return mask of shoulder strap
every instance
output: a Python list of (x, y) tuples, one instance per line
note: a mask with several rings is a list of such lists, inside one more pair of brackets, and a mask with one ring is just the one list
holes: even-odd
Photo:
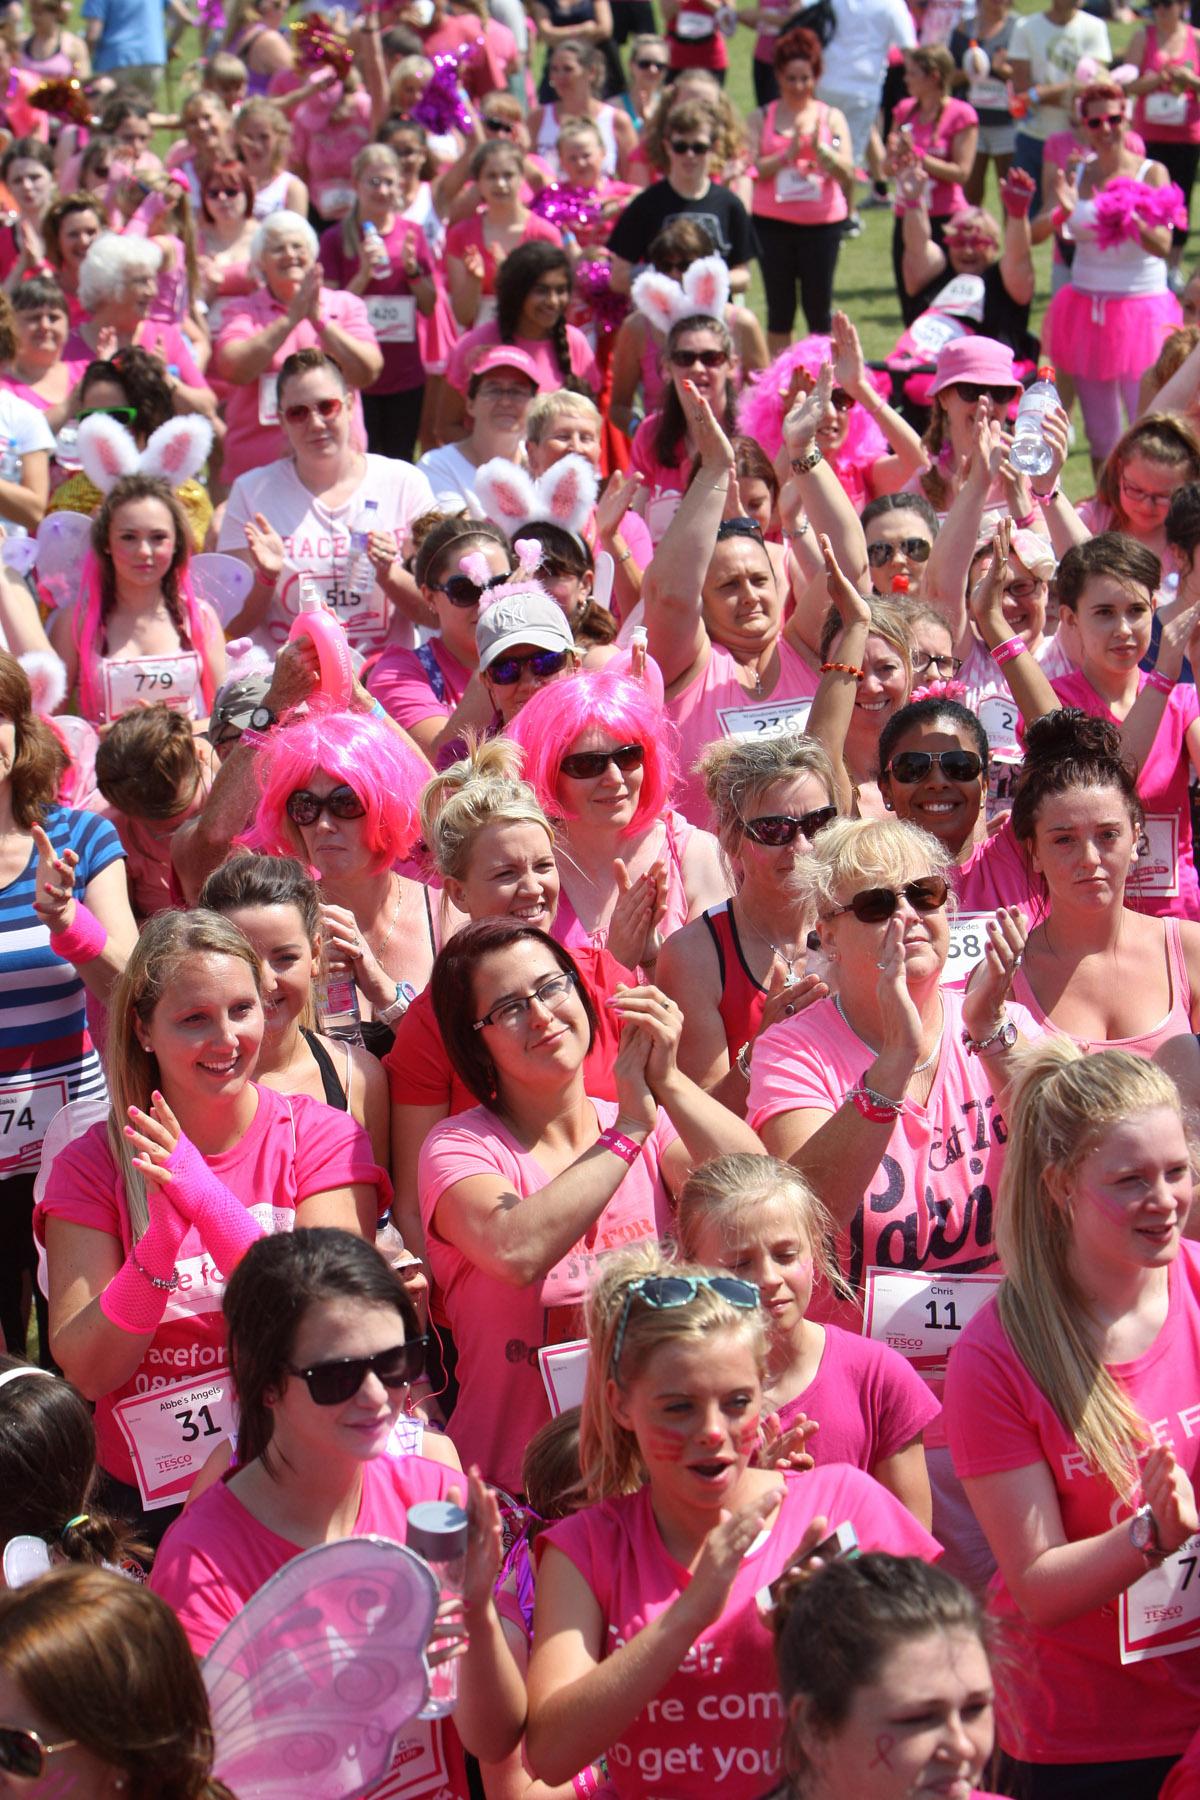
[(440, 704), (446, 701), (446, 685), (443, 673), (435, 658), (431, 644), (426, 640), (418, 646), (415, 653), (428, 679), (435, 697)]
[(726, 963), (721, 937), (714, 922), (713, 915), (727, 908), (728, 902), (723, 902), (718, 906), (704, 911), (701, 915), (710, 935), (716, 954), (718, 962), (720, 985), (723, 993), (726, 983)]

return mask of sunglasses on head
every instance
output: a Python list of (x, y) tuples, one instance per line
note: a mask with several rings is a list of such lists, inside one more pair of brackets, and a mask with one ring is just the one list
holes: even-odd
[(744, 537), (751, 538), (760, 543), (764, 541), (761, 529), (757, 521), (747, 516), (737, 516), (721, 522), (717, 534), (717, 542), (729, 537)]
[(684, 350), (680, 349), (672, 352), (670, 358), (672, 365), (680, 369), (688, 369), (698, 364), (707, 369), (714, 369), (724, 364), (727, 360), (727, 352), (718, 349)]
[[(669, 66), (667, 62), (652, 59), (640, 58), (634, 58), (633, 67), (639, 70), (649, 72), (666, 72)], [(1173, 0), (1165, 0), (1165, 3), (1173, 3)], [(1160, 4), (1164, 0), (1159, 0)]]
[(366, 809), (361, 799), (349, 784), (340, 783), (323, 797), (305, 789), (294, 790), (288, 797), (285, 809), (289, 818), (296, 826), (313, 826), (327, 809), (333, 818), (347, 820), (364, 817)]
[(527, 666), (537, 679), (547, 679), (561, 672), (565, 666), (568, 653), (564, 651), (538, 650), (528, 655), (517, 657), (502, 657), (493, 661), (485, 672), (496, 685), (508, 686), (518, 684), (523, 671)]
[(283, 408), (283, 417), (289, 425), (298, 426), (303, 425), (314, 412), (325, 422), (332, 421), (343, 408), (344, 397), (324, 397), (311, 405), (304, 403), (295, 403)]
[(772, 848), (790, 846), (799, 835), (811, 842), (839, 816), (835, 805), (828, 805), (797, 815), (766, 815), (753, 819), (740, 819), (742, 829), (751, 840), (763, 846)]
[(913, 561), (921, 563), (928, 560), (932, 547), (931, 541), (920, 538), (903, 538), (897, 545), (880, 542), (867, 545), (868, 560), (871, 567), (878, 569), (886, 566), (899, 555), (903, 554)]
[(832, 918), (848, 912), (853, 914), (859, 922), (875, 924), (889, 920), (897, 910), (903, 896), (918, 914), (930, 914), (945, 906), (949, 891), (947, 882), (941, 877), (930, 876), (907, 882), (898, 891), (890, 888), (872, 888), (861, 891), (844, 907), (836, 908), (828, 917)]
[(957, 382), (952, 384), (954, 390), (962, 400), (970, 404), (976, 403), (986, 395), (998, 406), (1007, 407), (1013, 400), (1016, 390), (1011, 386), (997, 386), (968, 382)]
[(430, 591), (443, 593), (453, 606), (466, 610), (478, 606), (483, 593), (509, 580), (511, 571), (493, 576), (483, 587), (463, 574), (453, 574), (443, 583), (428, 583)]
[(702, 141), (670, 140), (670, 149), (677, 155), (708, 156), (712, 150), (712, 142)]
[(420, 1336), (370, 1356), (340, 1359), (301, 1368), (288, 1365), (288, 1372), (304, 1381), (313, 1402), (320, 1406), (332, 1406), (344, 1403), (357, 1394), (368, 1374), (374, 1374), (385, 1388), (392, 1390), (411, 1385), (423, 1373), (427, 1336)]
[(128, 406), (86, 408), (80, 411), (77, 416), (80, 423), (93, 416), (101, 416), (115, 419), (129, 425), (136, 424), (137, 414), (136, 408)]
[(936, 753), (915, 750), (898, 753), (892, 760), (884, 772), (903, 785), (913, 785), (925, 778), (935, 763), (952, 781), (966, 783), (977, 780), (982, 770), (982, 760), (977, 753), (960, 749)]
[(645, 749), (641, 743), (630, 743), (608, 751), (579, 752), (570, 754), (562, 759), (559, 766), (560, 773), (572, 779), (585, 780), (594, 779), (604, 774), (612, 763), (624, 775), (644, 765)]
[(1116, 126), (1124, 123), (1125, 119), (1124, 113), (1117, 112), (1084, 119), (1083, 123), (1088, 130), (1096, 130), (1111, 126)]
[(35, 1730), (9, 1726), (0, 1726), (0, 1773), (12, 1775), (24, 1780), (37, 1780), (44, 1774), (46, 1759), (57, 1752), (76, 1746), (78, 1740), (67, 1740), (54, 1744), (47, 1744)]
[(635, 1279), (628, 1286), (615, 1337), (610, 1369), (615, 1379), (619, 1366), (633, 1301), (635, 1296), (654, 1309), (671, 1309), (685, 1306), (694, 1301), (701, 1290), (711, 1291), (738, 1309), (753, 1310), (760, 1305), (759, 1289), (754, 1284), (733, 1276), (681, 1276), (654, 1276)]

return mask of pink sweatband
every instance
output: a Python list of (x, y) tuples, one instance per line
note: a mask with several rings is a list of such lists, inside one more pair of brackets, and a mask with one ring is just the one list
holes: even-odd
[(77, 901), (75, 914), (69, 926), (50, 935), (50, 946), (56, 955), (75, 964), (91, 961), (103, 951), (108, 939), (108, 931), (95, 915), (81, 902)]
[(99, 1296), (99, 1307), (105, 1317), (119, 1329), (136, 1336), (153, 1332), (161, 1321), (171, 1291), (178, 1285), (175, 1273), (175, 1260), (190, 1222), (180, 1214), (166, 1196), (147, 1184), (150, 1222), (144, 1236), (131, 1249), (124, 1263)]
[(1036, 516), (1036, 507), (1021, 518), (1013, 517), (1013, 524), (1017, 530), (1026, 530), (1030, 528), (1034, 521)]
[(602, 1149), (610, 1150), (619, 1157), (628, 1165), (632, 1165), (641, 1155), (641, 1146), (611, 1125), (603, 1131), (597, 1140), (597, 1146)]
[(585, 1769), (574, 1776), (572, 1785), (578, 1800), (588, 1800), (601, 1792), (601, 1782), (594, 1765), (588, 1765)]
[(1146, 685), (1160, 693), (1169, 696), (1177, 685), (1177, 681), (1156, 669), (1146, 674)]
[(1028, 647), (1024, 640), (1017, 635), (993, 648), (990, 653), (994, 661), (999, 665), (1003, 666), (1026, 651)]
[(181, 1134), (176, 1147), (164, 1166), (173, 1174), (169, 1192), (175, 1205), (198, 1230), (206, 1248), (223, 1275), (228, 1277), (249, 1245), (265, 1234), (243, 1203), (212, 1171), (191, 1141)]

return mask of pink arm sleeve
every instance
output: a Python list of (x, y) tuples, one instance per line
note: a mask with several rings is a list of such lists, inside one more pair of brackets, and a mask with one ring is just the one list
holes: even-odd
[(242, 1202), (210, 1169), (191, 1141), (181, 1134), (175, 1149), (165, 1165), (172, 1175), (170, 1194), (176, 1206), (197, 1229), (221, 1273), (228, 1277), (247, 1248), (265, 1233)]

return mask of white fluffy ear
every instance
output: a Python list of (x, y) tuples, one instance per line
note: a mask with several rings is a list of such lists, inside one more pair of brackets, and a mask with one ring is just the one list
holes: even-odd
[(137, 446), (130, 432), (117, 421), (103, 414), (96, 413), (84, 420), (78, 428), (77, 448), (85, 472), (94, 486), (107, 494), (120, 478), (138, 472), (139, 463)]
[(526, 518), (544, 519), (579, 535), (589, 519), (597, 500), (598, 484), (595, 471), (582, 455), (569, 454), (558, 461), (535, 483), (536, 510)]
[(695, 313), (706, 315), (723, 321), (729, 300), (730, 282), (728, 266), (720, 256), (713, 255), (698, 259), (689, 266), (683, 278), (683, 289)]
[(489, 518), (507, 532), (532, 516), (536, 504), (533, 483), (525, 471), (507, 459), (497, 457), (490, 460), (478, 469), (474, 483), (475, 491)]
[(140, 469), (146, 474), (163, 479), (174, 489), (193, 477), (204, 467), (212, 448), (213, 428), (207, 420), (197, 415), (185, 415), (170, 419), (154, 431), (139, 459)]
[(60, 657), (52, 651), (28, 651), (20, 655), (17, 659), (28, 677), (32, 691), (33, 710), (40, 715), (48, 715), (57, 711), (67, 694), (67, 671)]
[(687, 298), (679, 283), (657, 271), (647, 270), (637, 277), (632, 284), (631, 297), (635, 309), (653, 325), (664, 333), (668, 332), (677, 319), (684, 316)]

